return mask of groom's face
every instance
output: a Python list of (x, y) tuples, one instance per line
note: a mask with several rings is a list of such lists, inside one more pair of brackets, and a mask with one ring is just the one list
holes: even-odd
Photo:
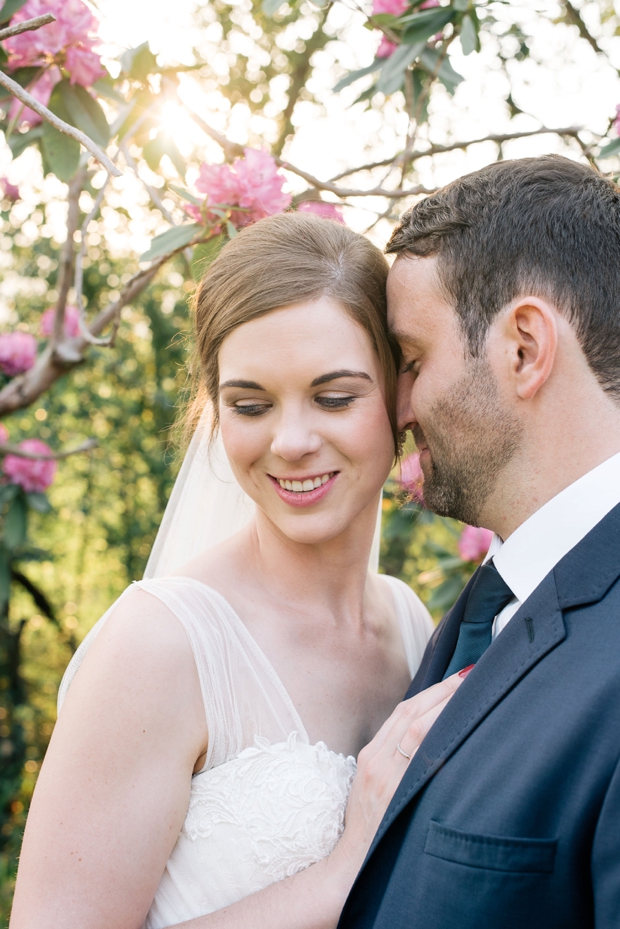
[(402, 355), (398, 391), (398, 410), (399, 430), (412, 430), (420, 455), (420, 462), (424, 475), (424, 495), (427, 506), (437, 513), (477, 525), (484, 521), (485, 503), (494, 489), (499, 475), (518, 447), (520, 428), (507, 404), (503, 403), (498, 383), (484, 349), (480, 357), (473, 357), (468, 349), (459, 318), (439, 281), (436, 257), (419, 258), (403, 255), (396, 259), (388, 277), (388, 315), (390, 328), (399, 343)]

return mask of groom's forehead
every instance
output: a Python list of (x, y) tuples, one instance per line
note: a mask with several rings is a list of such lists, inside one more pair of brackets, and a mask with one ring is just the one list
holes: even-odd
[(391, 335), (401, 344), (415, 342), (427, 335), (429, 329), (434, 329), (451, 320), (454, 310), (447, 300), (438, 276), (436, 257), (420, 257), (403, 254), (398, 256), (389, 272), (387, 286), (388, 322)]

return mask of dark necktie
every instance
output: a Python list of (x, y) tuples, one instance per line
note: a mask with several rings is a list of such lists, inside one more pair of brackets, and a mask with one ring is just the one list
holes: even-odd
[(445, 674), (444, 679), (454, 673), (477, 662), (492, 641), (492, 629), (494, 618), (513, 598), (514, 594), (502, 578), (491, 560), (478, 568), (473, 584), (468, 596), (456, 646), (452, 659)]

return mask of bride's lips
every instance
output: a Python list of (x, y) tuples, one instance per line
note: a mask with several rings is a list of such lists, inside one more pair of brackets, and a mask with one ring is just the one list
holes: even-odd
[[(278, 479), (271, 475), (267, 475), (280, 498), (290, 505), (296, 507), (307, 507), (316, 504), (326, 496), (333, 486), (338, 476), (339, 472), (333, 472), (327, 481), (314, 489), (306, 491), (295, 491), (286, 489), (281, 486)], [(312, 479), (321, 475), (316, 475), (312, 477), (302, 478), (286, 478), (286, 480), (303, 482), (303, 480)]]

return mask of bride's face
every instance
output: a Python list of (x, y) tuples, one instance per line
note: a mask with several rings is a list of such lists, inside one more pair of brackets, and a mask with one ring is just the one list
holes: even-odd
[(238, 327), (224, 341), (219, 352), (221, 429), (224, 445), (237, 480), (273, 524), (286, 536), (298, 542), (313, 544), (333, 539), (359, 520), (373, 527), (379, 494), (391, 467), (394, 451), (393, 438), (385, 401), (382, 371), (367, 334), (337, 303), (327, 297), (272, 312)]

